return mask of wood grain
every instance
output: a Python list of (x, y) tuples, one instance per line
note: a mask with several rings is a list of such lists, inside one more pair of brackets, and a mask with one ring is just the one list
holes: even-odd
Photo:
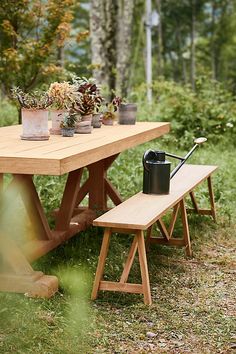
[(20, 125), (0, 128), (0, 173), (36, 174), (49, 175), (60, 175), (83, 167), (119, 153), (122, 151), (149, 141), (169, 132), (170, 124), (165, 122), (138, 122), (134, 125), (129, 125), (128, 130), (126, 125), (103, 126), (99, 129), (94, 129), (91, 134), (77, 134), (72, 138), (65, 138), (61, 136), (53, 135), (46, 141), (25, 141), (20, 139), (21, 129)]
[(93, 225), (98, 226), (117, 228), (136, 229), (145, 230), (166, 213), (166, 211), (175, 205), (186, 195), (204, 180), (210, 176), (217, 168), (217, 166), (201, 165), (184, 165), (179, 172), (175, 175), (171, 181), (171, 192), (167, 195), (153, 195), (140, 192), (135, 195), (93, 221)]

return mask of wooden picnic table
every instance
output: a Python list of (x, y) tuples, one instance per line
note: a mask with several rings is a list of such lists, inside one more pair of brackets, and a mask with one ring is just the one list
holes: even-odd
[[(1, 219), (9, 208), (14, 214), (14, 205), (16, 198), (20, 195), (27, 214), (34, 231), (35, 236), (26, 242), (19, 244), (13, 239), (8, 231), (1, 227), (0, 232), (0, 291), (5, 291), (26, 293), (32, 296), (49, 297), (58, 290), (58, 277), (45, 275), (41, 272), (34, 271), (30, 263), (56, 247), (91, 224), (96, 215), (96, 210), (106, 210), (108, 196), (116, 206), (122, 201), (117, 191), (107, 177), (107, 170), (121, 152), (161, 136), (169, 131), (170, 124), (165, 122), (139, 122), (134, 125), (125, 125), (103, 126), (99, 129), (94, 129), (92, 134), (79, 134), (70, 139), (55, 135), (51, 135), (49, 141), (26, 141), (20, 139), (22, 127), (19, 125), (0, 128), (0, 184), (5, 196), (9, 195), (7, 206), (1, 203)], [(33, 175), (49, 175), (58, 176), (68, 173), (61, 204), (58, 210), (54, 211), (55, 219), (55, 226), (53, 230), (50, 228), (35, 186)], [(8, 186), (3, 185), (3, 176), (6, 172), (13, 176)], [(81, 181), (82, 174), (85, 166), (88, 170), (88, 178), (82, 185)], [(88, 194), (88, 207), (80, 207), (81, 203)]]

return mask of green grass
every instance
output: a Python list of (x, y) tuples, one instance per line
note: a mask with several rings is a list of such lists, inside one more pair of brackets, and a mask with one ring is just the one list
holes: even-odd
[[(194, 256), (191, 260), (186, 258), (182, 249), (152, 246), (148, 255), (153, 306), (144, 306), (142, 296), (107, 292), (99, 294), (99, 299), (93, 303), (89, 300), (103, 232), (97, 228), (92, 228), (70, 240), (33, 264), (34, 269), (42, 270), (47, 274), (56, 274), (60, 281), (60, 291), (50, 300), (28, 298), (23, 295), (0, 293), (0, 353), (68, 354), (87, 353), (196, 353), (233, 353), (236, 347), (235, 324), (236, 309), (235, 304), (235, 276), (236, 272), (235, 243), (236, 192), (235, 188), (236, 172), (236, 158), (233, 147), (228, 144), (215, 146), (210, 142), (194, 154), (189, 162), (212, 164), (219, 164), (219, 169), (213, 177), (213, 185), (215, 193), (218, 223), (216, 224), (208, 217), (191, 215), (189, 220)], [(116, 160), (109, 172), (109, 176), (124, 199), (142, 189), (142, 154), (148, 148), (163, 149), (174, 153), (185, 154), (163, 138), (125, 152)], [(106, 267), (106, 278), (119, 279), (125, 257), (131, 237), (123, 235), (113, 235), (111, 243), (111, 248)], [(65, 180), (65, 176), (60, 178), (54, 177), (37, 177), (36, 181), (41, 198), (47, 211), (58, 206)], [(201, 205), (207, 206), (207, 189), (202, 185), (196, 193)], [(130, 276), (130, 280), (136, 282), (140, 281), (139, 267), (136, 261)]]

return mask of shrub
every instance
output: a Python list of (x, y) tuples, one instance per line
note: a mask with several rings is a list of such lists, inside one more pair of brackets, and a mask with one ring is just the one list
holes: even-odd
[(213, 142), (217, 142), (225, 136), (232, 139), (236, 131), (236, 103), (232, 94), (224, 88), (221, 83), (202, 77), (197, 80), (195, 93), (188, 85), (184, 86), (170, 81), (159, 81), (153, 83), (153, 104), (149, 106), (146, 102), (146, 89), (145, 85), (141, 85), (131, 96), (133, 101), (137, 102), (140, 108), (139, 113), (140, 120), (167, 121), (171, 121), (171, 132), (180, 143), (180, 145), (184, 146), (192, 141), (193, 137), (201, 136), (205, 136)]
[(0, 97), (0, 109), (1, 113), (0, 126), (5, 126), (10, 125), (17, 124), (18, 118), (18, 112), (16, 106), (12, 105), (9, 100), (5, 98), (4, 99)]

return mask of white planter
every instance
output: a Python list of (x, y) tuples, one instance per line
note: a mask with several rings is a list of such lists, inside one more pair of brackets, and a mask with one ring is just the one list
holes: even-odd
[(49, 113), (49, 118), (51, 119), (52, 123), (52, 127), (50, 129), (50, 134), (55, 135), (61, 135), (61, 129), (60, 125), (62, 120), (63, 120), (65, 112), (66, 113), (68, 112), (65, 110), (50, 110)]
[(49, 138), (48, 123), (48, 110), (23, 109), (21, 110), (22, 114), (22, 125), (23, 131), (21, 137), (21, 139), (26, 140), (48, 140)]

